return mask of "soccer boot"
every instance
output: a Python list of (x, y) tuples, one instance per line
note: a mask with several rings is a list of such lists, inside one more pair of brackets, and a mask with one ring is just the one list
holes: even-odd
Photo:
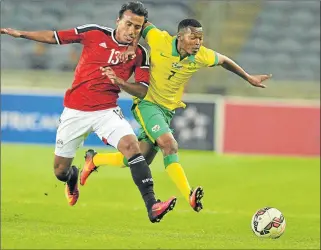
[(98, 153), (93, 150), (94, 149), (89, 149), (85, 154), (85, 163), (83, 168), (81, 172), (80, 179), (80, 183), (81, 185), (85, 185), (86, 181), (91, 173), (98, 170), (96, 169), (99, 168), (95, 166), (93, 162), (93, 157)]
[(204, 193), (203, 188), (199, 186), (199, 187), (195, 188), (197, 189), (192, 190), (190, 195), (189, 202), (194, 211), (198, 212), (203, 209), (203, 206), (201, 201), (204, 195)]
[(171, 197), (171, 198), (164, 202), (162, 202), (159, 200), (152, 206), (148, 213), (149, 218), (152, 223), (159, 222), (160, 222), (164, 215), (166, 214), (173, 209), (176, 204), (176, 197)]
[(74, 172), (73, 173), (70, 180), (66, 183), (65, 188), (65, 195), (70, 206), (71, 206), (75, 205), (79, 197), (78, 181), (79, 171), (77, 167), (76, 166), (72, 166)]

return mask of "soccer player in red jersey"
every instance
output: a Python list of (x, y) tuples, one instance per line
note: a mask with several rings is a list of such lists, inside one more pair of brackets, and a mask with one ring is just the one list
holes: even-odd
[[(75, 71), (74, 80), (71, 87), (66, 91), (64, 99), (64, 109), (60, 119), (60, 123), (57, 131), (55, 151), (54, 170), (57, 179), (67, 183), (65, 190), (66, 197), (70, 205), (75, 205), (79, 197), (78, 180), (79, 172), (77, 166), (72, 166), (72, 162), (78, 148), (84, 141), (89, 133), (94, 132), (104, 143), (112, 146), (117, 149), (128, 159), (133, 179), (139, 190), (145, 202), (150, 222), (159, 222), (166, 213), (174, 208), (176, 201), (175, 196), (164, 202), (155, 199), (151, 172), (139, 148), (137, 139), (129, 123), (125, 120), (120, 108), (117, 104), (118, 94), (122, 89), (132, 95), (143, 98), (147, 92), (149, 81), (149, 59), (146, 49), (141, 46), (137, 47), (135, 59), (121, 63), (119, 57), (140, 33), (142, 28), (148, 17), (148, 13), (141, 2), (128, 2), (121, 7), (117, 21), (117, 29), (113, 29), (93, 24), (84, 25), (73, 29), (56, 31), (21, 31), (8, 28), (1, 28), (1, 34), (6, 34), (18, 38), (23, 38), (49, 44), (60, 44), (81, 43), (84, 47)], [(109, 75), (104, 77), (101, 72), (100, 67), (109, 67)], [(126, 82), (134, 72), (135, 76), (135, 83)]]

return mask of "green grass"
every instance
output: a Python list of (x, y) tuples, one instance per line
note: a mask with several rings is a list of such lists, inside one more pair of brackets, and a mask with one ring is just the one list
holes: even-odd
[[(173, 212), (169, 213), (160, 224), (150, 224), (139, 193), (131, 178), (129, 170), (112, 167), (101, 167), (98, 173), (93, 174), (85, 186), (80, 189), (80, 198), (75, 207), (68, 206), (64, 196), (64, 185), (57, 181), (53, 173), (53, 147), (2, 144), (1, 153), (1, 186), (2, 196), (1, 217), (1, 249), (47, 249), (51, 248), (62, 249), (135, 249), (139, 248), (150, 249), (276, 249), (320, 249), (320, 159), (314, 159), (270, 157), (218, 156), (210, 152), (198, 152), (182, 151), (180, 155), (182, 164), (192, 185), (202, 185), (205, 191), (204, 210), (198, 214), (193, 211), (179, 193), (163, 169), (161, 154), (151, 166), (155, 183), (155, 190), (159, 198), (166, 199), (172, 195), (178, 196), (178, 202)], [(272, 206), (282, 210), (287, 222), (287, 227), (283, 236), (276, 240), (258, 238), (251, 232), (250, 221), (254, 211), (265, 206)], [(78, 166), (82, 166), (84, 149), (80, 149), (74, 161)]]

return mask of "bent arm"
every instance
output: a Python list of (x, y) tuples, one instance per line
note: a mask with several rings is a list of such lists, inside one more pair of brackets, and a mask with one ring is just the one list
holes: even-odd
[(139, 35), (135, 38), (130, 47), (132, 49), (136, 50), (137, 47), (139, 42), (140, 38), (143, 36), (144, 39), (146, 38), (142, 35), (144, 34), (143, 33), (148, 26), (152, 26), (154, 25), (150, 22), (148, 21), (146, 22), (145, 22)]
[(148, 87), (143, 84), (145, 83), (137, 82), (131, 83), (124, 81), (124, 83), (118, 86), (129, 94), (137, 97), (141, 99), (142, 99), (146, 96), (148, 89)]
[(153, 24), (148, 21), (145, 23), (144, 24), (142, 28), (142, 31), (140, 33), (134, 40), (128, 48), (127, 50), (130, 51), (134, 52), (137, 49), (140, 38), (143, 36), (144, 40), (146, 38), (143, 35), (144, 30), (149, 26), (153, 26)]

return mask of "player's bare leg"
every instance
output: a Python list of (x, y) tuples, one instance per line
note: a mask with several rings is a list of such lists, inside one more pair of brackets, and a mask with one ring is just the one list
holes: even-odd
[(74, 158), (69, 158), (61, 157), (56, 155), (54, 161), (54, 172), (58, 180), (63, 181), (61, 182), (66, 182), (65, 190), (65, 194), (69, 204), (71, 206), (75, 205), (79, 197), (78, 180), (78, 171), (77, 167), (73, 166), (71, 166), (73, 159)]
[(154, 150), (154, 145), (152, 145), (149, 143), (145, 141), (139, 141), (139, 147), (142, 153), (143, 154), (148, 165), (151, 165), (155, 157), (158, 152), (155, 148)]
[(178, 151), (178, 145), (171, 132), (169, 132), (162, 135), (157, 138), (157, 144), (161, 149), (163, 153), (164, 157), (164, 164), (167, 172), (172, 180), (176, 185), (187, 201), (193, 209), (194, 211), (199, 212), (203, 207), (202, 203), (202, 199), (204, 195), (203, 187), (198, 187), (194, 189), (191, 188), (188, 181), (184, 171), (180, 163), (179, 162), (177, 153)]

